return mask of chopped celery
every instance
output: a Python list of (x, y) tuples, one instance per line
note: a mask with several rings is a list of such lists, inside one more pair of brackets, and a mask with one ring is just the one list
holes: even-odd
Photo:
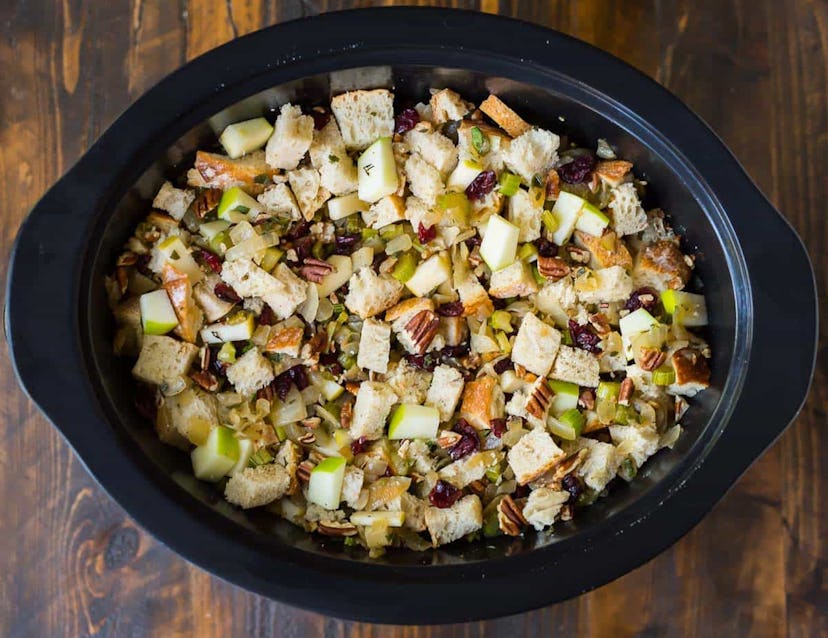
[(486, 469), (485, 476), (491, 483), (495, 484), (499, 484), (501, 480), (502, 476), (502, 471), (499, 465), (493, 465)]
[(563, 330), (562, 333), (562, 338), (563, 336), (562, 343), (565, 345), (571, 345), (574, 343), (571, 334), (569, 330)]
[(333, 311), (332, 316), (337, 316), (343, 312), (345, 308), (343, 303), (337, 303), (333, 305)]
[(287, 439), (287, 431), (284, 425), (280, 425), (275, 427), (275, 431), (278, 439), (281, 443)]
[(585, 422), (585, 417), (577, 408), (573, 408), (566, 411), (558, 417), (561, 422), (575, 429), (576, 435), (580, 435), (583, 429)]
[(546, 282), (546, 278), (542, 276), (539, 272), (537, 265), (532, 265), (532, 271), (533, 277), (535, 281), (539, 286), (543, 286)]
[(266, 249), (260, 265), (265, 270), (269, 272), (274, 269), (284, 254), (284, 251), (275, 247), (271, 247)]
[(262, 448), (250, 456), (248, 463), (250, 467), (255, 467), (261, 465), (267, 464), (273, 461), (275, 459), (266, 448)]
[(385, 226), (379, 230), (379, 236), (386, 242), (394, 238), (404, 234), (404, 227), (402, 223), (398, 223)]
[(617, 424), (624, 425), (632, 424), (637, 422), (637, 415), (634, 409), (629, 406), (623, 405), (618, 405), (616, 408), (615, 419), (614, 419)]
[(618, 475), (624, 480), (628, 482), (632, 480), (636, 476), (638, 469), (635, 460), (628, 456), (620, 465), (618, 471)]
[(314, 244), (311, 250), (312, 256), (317, 259), (321, 260), (325, 260), (327, 256), (327, 246), (321, 240), (317, 240)]
[(361, 232), (361, 236), (363, 241), (376, 237), (378, 234), (377, 230), (370, 228), (362, 228), (360, 232)]
[(620, 382), (600, 381), (597, 388), (596, 395), (598, 399), (608, 399), (617, 397), (620, 391)]
[(504, 310), (495, 310), (492, 314), (490, 318), (491, 325), (494, 330), (500, 330), (510, 335), (513, 330), (511, 323), (511, 316), (509, 312)]
[(217, 354), (217, 359), (221, 362), (226, 364), (230, 364), (235, 363), (236, 359), (236, 350), (234, 344), (231, 342), (225, 342), (219, 350)]
[(364, 229), (361, 220), (361, 216), (357, 215), (352, 215), (347, 217), (345, 223), (345, 229), (346, 233), (351, 234), (359, 233), (360, 231)]
[(676, 382), (676, 376), (673, 367), (665, 365), (660, 367), (653, 371), (652, 378), (654, 384), (660, 386), (668, 386)]
[(553, 233), (558, 229), (559, 225), (558, 221), (550, 210), (545, 210), (542, 212), (541, 219), (544, 227), (548, 232)]
[(573, 441), (578, 438), (578, 433), (575, 428), (568, 424), (562, 422), (554, 417), (548, 417), (547, 422), (547, 427), (552, 434), (568, 441)]
[(521, 181), (520, 176), (507, 172), (502, 172), (499, 182), (499, 192), (506, 196), (514, 196), (518, 191)]
[(400, 256), (391, 273), (393, 277), (402, 283), (406, 282), (412, 278), (417, 268), (417, 259), (413, 253), (407, 252)]
[(512, 346), (509, 340), (507, 335), (501, 331), (497, 331), (495, 334), (495, 338), (497, 343), (500, 350), (506, 353), (511, 352)]
[(437, 209), (443, 213), (443, 223), (448, 225), (467, 226), (470, 210), (470, 204), (468, 198), (464, 192), (449, 192), (437, 197), (436, 204)]
[(487, 135), (483, 133), (479, 127), (473, 127), (471, 130), (471, 140), (473, 146), (479, 155), (484, 155), (490, 151), (490, 143)]
[(347, 370), (351, 369), (356, 363), (355, 358), (351, 355), (343, 352), (337, 357), (337, 361)]
[(209, 246), (212, 251), (223, 256), (227, 249), (231, 248), (233, 244), (227, 231), (221, 231), (214, 235), (209, 241)]
[(355, 536), (345, 536), (343, 542), (345, 547), (356, 547), (360, 546), (360, 540)]
[(559, 414), (576, 407), (578, 402), (579, 392), (579, 386), (573, 383), (556, 380), (550, 380), (549, 385), (554, 393), (550, 407), (553, 414)]
[(534, 244), (530, 243), (526, 243), (521, 245), (518, 251), (517, 255), (517, 259), (526, 261), (531, 262), (536, 261), (538, 256), (538, 251)]

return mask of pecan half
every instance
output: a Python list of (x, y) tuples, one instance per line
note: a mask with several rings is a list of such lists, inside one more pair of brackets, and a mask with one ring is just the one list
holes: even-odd
[(344, 537), (355, 536), (357, 533), (357, 529), (353, 524), (348, 522), (326, 521), (319, 521), (317, 529), (318, 532), (324, 535), (335, 537)]
[(543, 419), (551, 403), (553, 394), (548, 384), (544, 380), (536, 385), (531, 395), (527, 401), (526, 408), (526, 412), (539, 419)]
[(211, 373), (207, 371), (200, 371), (191, 375), (192, 380), (203, 389), (209, 392), (216, 392), (219, 387), (219, 379)]
[(625, 378), (621, 383), (619, 390), (619, 394), (616, 402), (620, 405), (628, 406), (635, 388), (633, 380), (630, 378)]
[(539, 274), (545, 278), (556, 281), (568, 275), (571, 269), (564, 260), (557, 257), (550, 257), (538, 256), (538, 268)]
[(316, 283), (321, 283), (325, 276), (334, 270), (334, 267), (330, 264), (324, 261), (314, 258), (306, 258), (299, 270), (299, 274), (307, 280)]
[(578, 405), (588, 410), (592, 410), (595, 406), (595, 395), (593, 390), (587, 388), (583, 390), (580, 394), (578, 401)]
[(597, 333), (602, 336), (609, 334), (611, 332), (611, 328), (608, 319), (605, 314), (599, 312), (589, 316), (589, 321)]
[(447, 430), (444, 430), (439, 433), (437, 440), (438, 445), (443, 449), (449, 449), (459, 442), (462, 437), (459, 433)]
[(666, 359), (666, 354), (663, 352), (654, 348), (645, 347), (641, 349), (640, 360), (639, 366), (646, 371), (652, 371), (662, 365)]
[(321, 424), (321, 417), (310, 417), (301, 421), (301, 425), (306, 428), (310, 430), (314, 430), (318, 429)]
[(312, 471), (316, 464), (312, 461), (308, 460), (305, 460), (298, 464), (296, 471), (296, 478), (300, 481), (304, 483), (308, 483), (310, 479), (310, 475)]
[(344, 429), (348, 429), (350, 426), (352, 421), (353, 407), (353, 402), (349, 401), (345, 401), (341, 406), (340, 411), (340, 424)]
[(437, 333), (439, 326), (439, 320), (436, 314), (432, 310), (424, 309), (419, 312), (406, 324), (405, 329), (409, 336), (418, 354), (424, 354)]
[(586, 249), (578, 247), (579, 246), (567, 245), (567, 251), (571, 260), (575, 263), (581, 264), (585, 264), (589, 263), (591, 256), (590, 252)]
[(304, 445), (311, 445), (316, 442), (316, 436), (313, 432), (309, 431), (309, 432), (303, 434), (296, 440), (300, 443)]
[(210, 212), (217, 207), (222, 197), (223, 193), (222, 189), (212, 188), (202, 189), (191, 205), (191, 209), (198, 218), (202, 219)]
[(497, 508), (498, 516), (498, 522), (500, 530), (506, 534), (512, 536), (519, 536), (523, 528), (527, 526), (528, 522), (523, 515), (522, 510), (515, 502), (510, 495), (506, 495), (498, 504)]
[(570, 504), (566, 504), (562, 506), (559, 515), (559, 519), (563, 522), (567, 521), (572, 520), (574, 512), (574, 507)]

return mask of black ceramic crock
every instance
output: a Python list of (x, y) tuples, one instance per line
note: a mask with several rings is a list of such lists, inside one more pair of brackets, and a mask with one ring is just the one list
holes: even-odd
[[(128, 109), (34, 208), (19, 231), (8, 279), (6, 328), (17, 373), (25, 391), (55, 425), (104, 489), (152, 534), (187, 559), (222, 578), (269, 597), (336, 616), (369, 621), (422, 624), (487, 618), (540, 607), (604, 584), (655, 556), (691, 529), (796, 416), (806, 396), (814, 365), (817, 322), (815, 283), (808, 257), (797, 235), (758, 190), (714, 133), (674, 96), (636, 70), (591, 46), (538, 26), (484, 14), (432, 9), (372, 9), (330, 14), (286, 23), (246, 36), (202, 56), (168, 77)], [(133, 409), (128, 363), (111, 355), (112, 322), (105, 300), (103, 278), (164, 177), (173, 176), (229, 122), (266, 113), (286, 101), (321, 104), (337, 91), (380, 86), (394, 87), (399, 104), (426, 97), (429, 87), (452, 87), (476, 102), (494, 91), (527, 118), (587, 144), (606, 137), (650, 183), (648, 204), (666, 208), (695, 250), (711, 317), (712, 387), (693, 401), (676, 448), (653, 457), (633, 483), (615, 486), (611, 494), (550, 534), (463, 544), (421, 554), (394, 550), (378, 561), (311, 537), (263, 512), (241, 512), (227, 505), (213, 487), (192, 479), (188, 456), (162, 445)]]

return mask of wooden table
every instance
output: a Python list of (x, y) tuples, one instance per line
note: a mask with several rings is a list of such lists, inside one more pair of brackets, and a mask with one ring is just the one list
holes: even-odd
[[(828, 401), (828, 364), (821, 360), (810, 399), (796, 422), (696, 529), (663, 555), (617, 581), (580, 598), (544, 610), (490, 622), (434, 628), (397, 629), (337, 621), (265, 600), (221, 581), (189, 565), (144, 533), (97, 487), (56, 432), (19, 391), (6, 356), (0, 360), (0, 498), (0, 636), (292, 636), (634, 636), (828, 636), (828, 593), (825, 538), (828, 534), (828, 435), (825, 430)], [(828, 264), (826, 210), (828, 199), (828, 4), (823, 0), (626, 0), (541, 2), (486, 0), (432, 3), (509, 14), (562, 30), (620, 56), (673, 90), (715, 128), (764, 191), (806, 239), (824, 295)], [(18, 225), (37, 198), (74, 162), (119, 113), (151, 85), (189, 59), (235, 37), (273, 23), (329, 10), (379, 3), (311, 0), (5, 0), (0, 8), (0, 59), (3, 89), (0, 99), (0, 206), (7, 223), (0, 225), (0, 266), (3, 270)], [(820, 348), (825, 349), (826, 329), (821, 329)]]

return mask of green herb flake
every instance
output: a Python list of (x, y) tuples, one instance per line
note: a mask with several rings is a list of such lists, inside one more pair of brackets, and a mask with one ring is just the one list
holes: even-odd
[(330, 163), (335, 163), (339, 162), (339, 157), (335, 155), (332, 154), (328, 156), (328, 159)]

